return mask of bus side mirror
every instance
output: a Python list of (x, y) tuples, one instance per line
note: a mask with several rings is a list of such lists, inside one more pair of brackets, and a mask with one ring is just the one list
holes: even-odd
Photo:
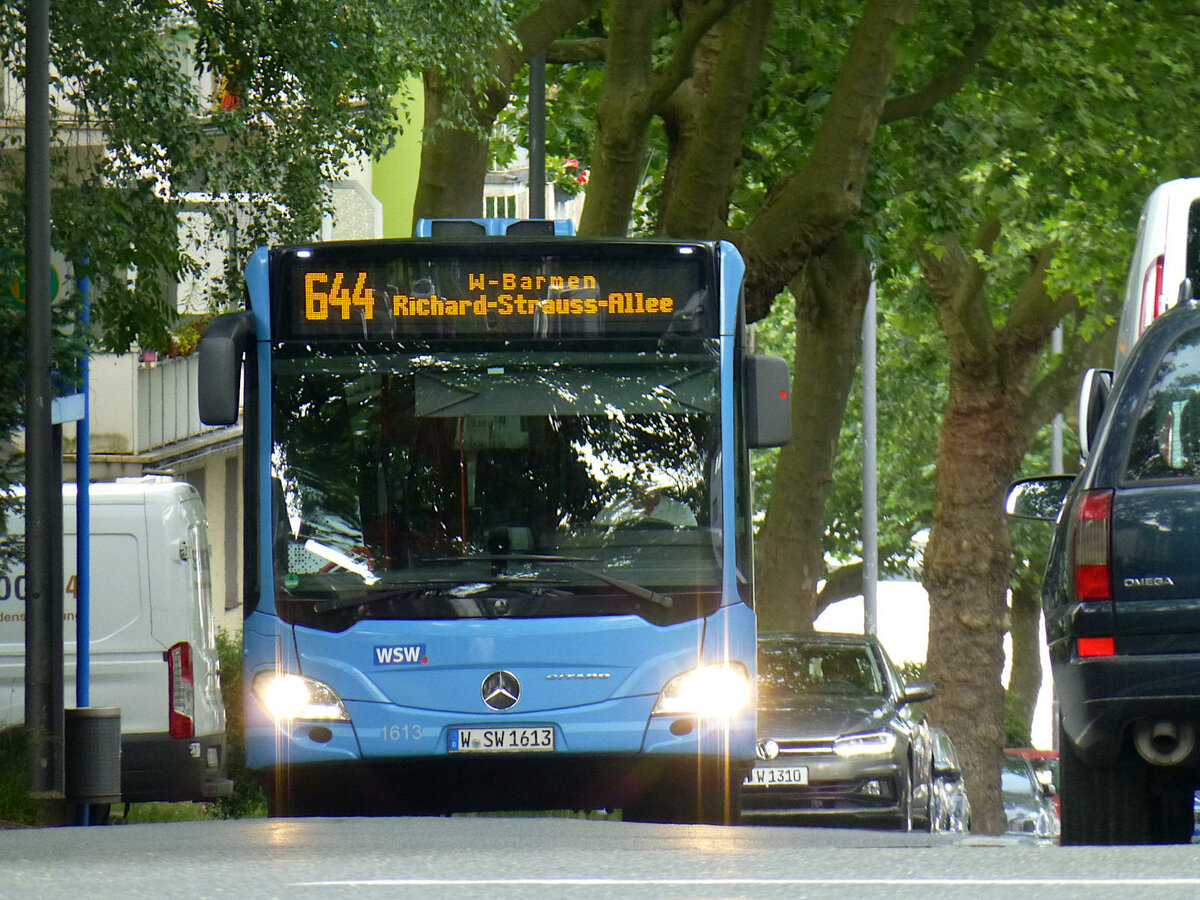
[(746, 425), (747, 443), (750, 448), (765, 448), (782, 446), (790, 440), (791, 424), (790, 375), (787, 363), (783, 358), (761, 354), (750, 354), (745, 359), (746, 407)]
[(218, 315), (210, 324), (198, 345), (199, 363), (198, 405), (200, 420), (207, 425), (232, 425), (238, 420), (242, 359), (254, 331), (254, 318), (250, 311)]
[(1078, 407), (1078, 422), (1081, 460), (1086, 460), (1094, 443), (1102, 416), (1113, 384), (1113, 372), (1106, 370), (1092, 368), (1085, 373), (1080, 392)]

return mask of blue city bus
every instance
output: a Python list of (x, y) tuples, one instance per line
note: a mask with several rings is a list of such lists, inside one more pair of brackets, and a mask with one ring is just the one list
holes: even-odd
[(736, 822), (741, 782), (755, 755), (755, 626), (749, 448), (781, 445), (790, 431), (788, 367), (781, 359), (751, 352), (740, 299), (744, 265), (734, 246), (724, 242), (591, 239), (540, 233), (537, 222), (518, 222), (503, 235), (468, 237), (476, 223), (448, 221), (414, 239), (319, 243), (258, 249), (247, 266), (248, 309), (215, 318), (200, 345), (200, 415), (206, 424), (234, 424), (244, 408), (245, 619), (243, 632), (247, 768), (264, 784), (272, 815), (447, 813), (460, 810), (621, 809), (626, 820)]

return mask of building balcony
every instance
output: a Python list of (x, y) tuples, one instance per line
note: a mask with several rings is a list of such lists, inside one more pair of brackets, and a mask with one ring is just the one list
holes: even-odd
[(93, 356), (90, 362), (89, 409), (92, 464), (111, 471), (98, 477), (174, 467), (183, 460), (202, 455), (241, 438), (241, 427), (208, 427), (200, 421), (198, 411), (198, 381), (199, 361), (196, 355), (145, 362), (136, 354)]

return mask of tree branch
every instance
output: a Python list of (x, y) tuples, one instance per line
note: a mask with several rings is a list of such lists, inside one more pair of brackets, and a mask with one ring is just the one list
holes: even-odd
[(667, 65), (659, 71), (652, 86), (650, 108), (657, 111), (689, 76), (692, 70), (694, 53), (700, 42), (713, 26), (744, 0), (708, 0), (700, 8), (688, 16), (682, 25)]
[[(994, 350), (995, 331), (982, 290), (986, 275), (982, 266), (962, 248), (956, 235), (947, 235), (942, 240), (943, 253), (939, 256), (924, 248), (920, 252), (921, 263), (929, 289), (939, 310), (943, 328), (953, 354), (958, 339), (964, 339), (979, 352), (990, 355)], [(988, 252), (998, 232), (998, 221), (989, 218), (979, 229), (975, 242), (977, 249)]]
[(607, 52), (608, 42), (607, 37), (595, 37), (570, 40), (555, 40), (545, 50), (548, 63), (562, 64), (605, 60)]
[(1032, 388), (1024, 408), (1024, 414), (1019, 426), (1027, 444), (1031, 443), (1037, 432), (1056, 415), (1068, 407), (1077, 388), (1079, 372), (1078, 366), (1065, 354), (1056, 366), (1040, 378)]
[(861, 561), (840, 566), (828, 575), (816, 598), (814, 613), (814, 620), (831, 605), (842, 600), (863, 595), (863, 565)]
[(804, 258), (826, 244), (860, 210), (870, 154), (877, 134), (879, 116), (892, 81), (895, 63), (894, 38), (899, 30), (912, 22), (915, 12), (914, 0), (868, 0), (863, 7), (806, 163), (778, 185), (737, 241), (748, 266), (746, 292), (748, 317), (759, 317), (769, 310), (774, 297), (795, 274)]
[(1091, 341), (1075, 340), (1066, 342), (1059, 365), (1047, 373), (1032, 387), (1021, 427), (1028, 440), (1058, 412), (1068, 410), (1078, 388), (1080, 373), (1090, 366), (1112, 367), (1117, 332), (1116, 323), (1121, 301), (1120, 295), (1108, 292), (1098, 308), (1090, 313), (1109, 322)]
[(881, 125), (921, 115), (958, 91), (963, 87), (978, 64), (986, 55), (992, 36), (991, 26), (977, 24), (963, 45), (962, 54), (920, 88), (912, 92), (889, 99), (884, 105), (880, 119)]
[(1063, 295), (1051, 302), (1045, 282), (1046, 274), (1058, 248), (1052, 243), (1039, 248), (1032, 254), (1030, 268), (1013, 300), (1005, 329), (1006, 334), (1013, 340), (1039, 340), (1056, 326), (1069, 310), (1078, 306), (1078, 300), (1072, 295)]
[(499, 77), (506, 83), (511, 83), (511, 74), (522, 65), (526, 64), (537, 54), (544, 51), (568, 29), (594, 12), (603, 4), (604, 0), (544, 0), (527, 15), (513, 26), (516, 41), (508, 47)]

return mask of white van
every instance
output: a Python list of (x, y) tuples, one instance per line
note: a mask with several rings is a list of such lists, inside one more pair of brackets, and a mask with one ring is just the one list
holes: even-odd
[(1119, 371), (1124, 361), (1148, 325), (1164, 312), (1181, 300), (1193, 299), (1200, 288), (1200, 178), (1184, 178), (1163, 183), (1152, 191), (1143, 208), (1138, 224), (1137, 239), (1126, 284), (1119, 330), (1115, 369)]
[[(193, 486), (161, 476), (146, 476), (90, 485), (91, 573), (90, 586), (90, 706), (120, 708), (122, 798), (125, 802), (209, 800), (231, 794), (232, 782), (226, 777), (225, 720), (212, 609), (210, 558), (205, 510)], [(18, 563), (0, 572), (0, 728), (24, 721), (25, 568)], [(64, 707), (75, 707), (76, 599), (79, 581), (76, 570), (76, 486), (64, 483)], [(14, 516), (7, 521), (10, 535), (24, 533), (24, 520)]]

